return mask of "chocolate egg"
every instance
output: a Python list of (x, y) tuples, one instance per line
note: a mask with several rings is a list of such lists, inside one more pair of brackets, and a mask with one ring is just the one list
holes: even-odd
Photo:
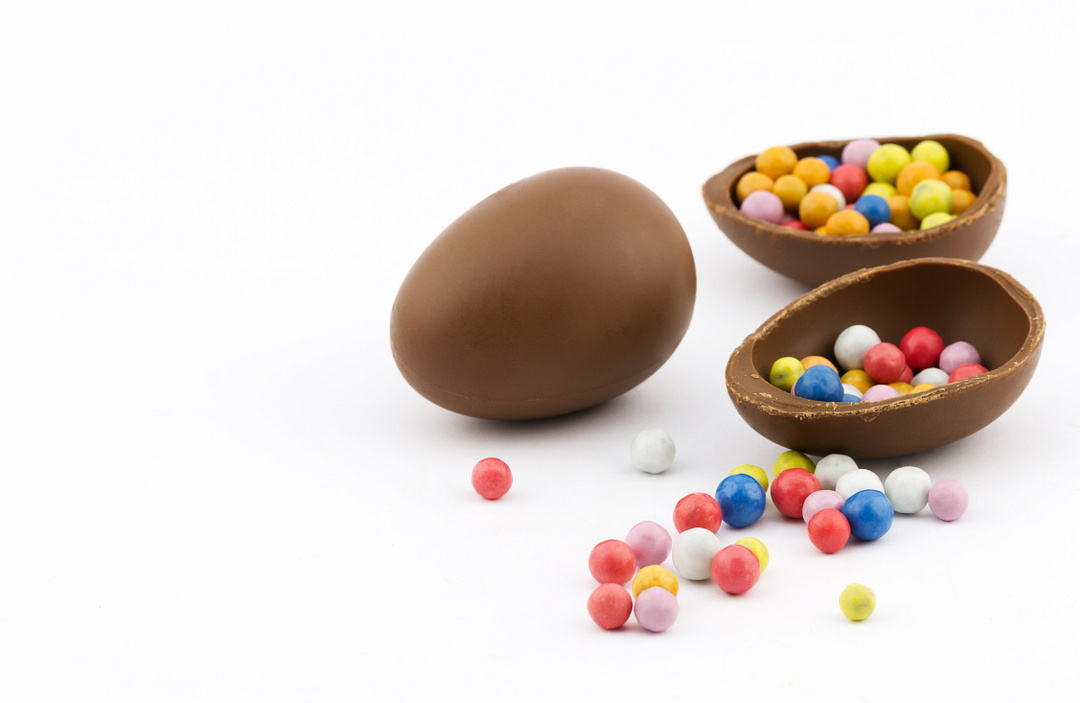
[(494, 419), (526, 419), (553, 416), (586, 408), (618, 396), (648, 378), (671, 356), (689, 326), (696, 292), (696, 275), (692, 253), (684, 231), (669, 208), (652, 191), (624, 175), (596, 168), (567, 168), (545, 172), (514, 183), (483, 200), (452, 223), (420, 256), (401, 285), (391, 314), (391, 342), (394, 358), (405, 379), (423, 396), (442, 407), (470, 416)]
[[(922, 137), (900, 137), (878, 138), (880, 144), (895, 143), (909, 150), (924, 139), (936, 140), (948, 150), (953, 167), (968, 174), (977, 197), (972, 205), (958, 217), (945, 224), (924, 230), (856, 235), (840, 237), (801, 231), (749, 217), (741, 212), (735, 202), (735, 186), (742, 175), (754, 169), (755, 157), (751, 156), (735, 162), (707, 181), (703, 187), (703, 197), (715, 222), (733, 243), (756, 260), (779, 273), (809, 285), (815, 286), (852, 271), (914, 258), (945, 257), (978, 260), (986, 251), (995, 237), (1003, 215), (1006, 189), (1006, 171), (1004, 165), (978, 141), (959, 135), (930, 135)], [(828, 141), (799, 144), (792, 147), (798, 157), (825, 155), (839, 157), (847, 141)]]
[[(779, 445), (817, 455), (838, 453), (861, 458), (894, 457), (935, 448), (970, 435), (999, 417), (1022, 394), (1037, 366), (1045, 330), (1045, 319), (1036, 299), (1010, 276), (996, 269), (957, 259), (925, 258), (855, 272), (826, 283), (800, 297), (764, 323), (731, 354), (726, 372), (727, 390), (739, 414), (756, 431)], [(805, 400), (773, 386), (767, 381), (772, 363), (783, 356), (829, 355), (840, 332), (854, 323), (870, 326), (885, 340), (899, 340), (910, 328), (926, 325), (937, 331), (947, 342), (968, 341), (979, 350), (988, 373), (928, 390), (876, 402), (835, 403)]]

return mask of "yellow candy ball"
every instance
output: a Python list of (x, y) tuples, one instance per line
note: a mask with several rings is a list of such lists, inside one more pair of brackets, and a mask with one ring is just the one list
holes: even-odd
[(923, 383), (917, 385), (913, 387), (911, 392), (915, 393), (933, 389), (937, 387), (935, 384), (927, 383)]
[(943, 212), (937, 212), (929, 215), (923, 220), (920, 229), (925, 230), (934, 227), (942, 225), (952, 220), (956, 219), (956, 215)]
[(953, 201), (953, 205), (951, 214), (960, 215), (972, 206), (976, 200), (976, 196), (968, 190), (952, 189)]
[(824, 357), (815, 355), (811, 355), (803, 358), (800, 362), (804, 369), (808, 369), (813, 366), (822, 365), (829, 367), (834, 371), (838, 371), (833, 363), (828, 359)]
[(897, 176), (896, 183), (896, 189), (898, 194), (910, 196), (915, 186), (922, 181), (929, 179), (940, 179), (940, 171), (930, 163), (925, 161), (914, 161), (902, 169)]
[(953, 190), (963, 190), (972, 191), (972, 187), (970, 179), (965, 173), (955, 170), (943, 172), (941, 179), (949, 185)]
[(773, 465), (772, 471), (774, 480), (782, 471), (792, 468), (802, 468), (814, 473), (816, 467), (815, 462), (803, 453), (795, 450), (789, 450), (782, 453)]
[(879, 182), (872, 182), (867, 185), (862, 194), (866, 195), (870, 194), (877, 195), (886, 199), (891, 197), (897, 195), (897, 190), (892, 184)]
[(750, 193), (760, 190), (771, 190), (774, 184), (773, 179), (766, 175), (755, 171), (742, 175), (736, 186), (736, 194), (740, 204)]
[(827, 193), (819, 191), (814, 191), (807, 194), (802, 200), (799, 206), (799, 218), (809, 229), (816, 230), (820, 227), (824, 227), (830, 217), (840, 209), (839, 204), (835, 197)]
[(738, 466), (731, 471), (729, 475), (740, 474), (745, 474), (750, 476), (756, 480), (762, 487), (766, 491), (768, 491), (769, 481), (767, 473), (760, 467), (754, 465), (744, 464)]
[(907, 150), (896, 144), (884, 144), (872, 153), (867, 164), (867, 171), (873, 181), (895, 184), (897, 176), (901, 170), (911, 162), (911, 157)]
[(755, 169), (775, 180), (783, 175), (792, 173), (798, 160), (794, 151), (787, 146), (778, 146), (767, 149), (758, 155), (755, 161)]
[(794, 384), (805, 371), (805, 367), (799, 360), (792, 357), (782, 357), (774, 362), (770, 371), (769, 380), (771, 384), (784, 391), (789, 391)]
[(876, 384), (863, 369), (853, 369), (844, 373), (841, 377), (841, 382), (855, 387), (863, 394), (872, 386)]
[(910, 394), (913, 390), (913, 387), (909, 384), (905, 382), (895, 382), (887, 384), (896, 389), (902, 395)]
[(848, 236), (868, 233), (870, 229), (868, 220), (860, 213), (854, 210), (845, 209), (833, 214), (826, 223), (826, 234), (833, 236)]
[(928, 179), (920, 182), (915, 186), (909, 198), (909, 208), (916, 219), (923, 220), (933, 213), (951, 213), (952, 207), (952, 189), (943, 181), (936, 179)]
[(949, 169), (950, 161), (949, 155), (945, 147), (938, 142), (933, 140), (924, 140), (916, 145), (911, 151), (911, 157), (913, 161), (924, 161), (933, 165), (939, 173), (943, 173)]
[(863, 621), (872, 614), (876, 605), (876, 597), (873, 591), (869, 588), (860, 584), (852, 583), (846, 587), (839, 599), (840, 609), (849, 620), (856, 621)]
[(734, 543), (744, 546), (752, 551), (758, 558), (760, 565), (762, 574), (766, 568), (769, 561), (769, 552), (762, 542), (754, 538), (743, 538)]
[(779, 197), (785, 209), (792, 212), (797, 211), (802, 198), (807, 194), (808, 190), (807, 186), (799, 177), (788, 174), (779, 177), (775, 182), (771, 191)]
[(677, 596), (678, 588), (678, 580), (672, 572), (660, 565), (651, 565), (640, 569), (633, 580), (631, 590), (635, 600), (641, 592), (648, 588), (658, 586)]
[(827, 164), (823, 161), (815, 157), (805, 157), (797, 162), (792, 173), (801, 179), (806, 184), (808, 188), (812, 188), (817, 185), (829, 183), (831, 173)]
[(825, 225), (822, 225), (814, 230), (816, 234), (823, 235), (827, 235), (827, 229)]

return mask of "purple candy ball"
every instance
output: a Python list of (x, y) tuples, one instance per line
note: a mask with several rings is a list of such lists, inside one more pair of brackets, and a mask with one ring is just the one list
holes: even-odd
[(678, 604), (675, 596), (667, 590), (657, 585), (646, 589), (639, 594), (635, 602), (634, 613), (639, 624), (645, 629), (652, 632), (662, 632), (668, 629), (674, 622), (678, 614)]
[(894, 233), (904, 231), (890, 222), (884, 222), (873, 227), (870, 231), (872, 233)]
[(901, 394), (897, 389), (891, 386), (883, 384), (879, 384), (871, 387), (862, 395), (862, 402), (872, 402), (896, 397)]
[(951, 374), (956, 368), (964, 364), (971, 363), (981, 364), (981, 358), (979, 353), (975, 347), (969, 343), (963, 341), (959, 341), (945, 347), (940, 356), (938, 367), (947, 374)]
[(808, 495), (803, 504), (802, 515), (804, 522), (808, 523), (813, 515), (822, 510), (828, 508), (839, 510), (843, 507), (845, 500), (840, 494), (832, 490), (820, 490)]
[(961, 517), (965, 512), (969, 503), (969, 497), (967, 492), (960, 483), (950, 479), (944, 479), (933, 485), (929, 492), (928, 499), (928, 505), (935, 516), (944, 521), (953, 521)]
[(638, 568), (660, 564), (666, 560), (670, 554), (672, 545), (672, 538), (666, 529), (657, 523), (650, 521), (643, 521), (632, 527), (627, 534), (625, 541), (632, 549), (636, 556)]
[(871, 154), (882, 145), (874, 139), (858, 139), (850, 142), (843, 148), (841, 158), (841, 163), (856, 165), (865, 171)]
[(758, 190), (749, 194), (740, 206), (740, 211), (748, 216), (775, 224), (782, 222), (785, 215), (782, 202), (776, 194), (766, 190)]

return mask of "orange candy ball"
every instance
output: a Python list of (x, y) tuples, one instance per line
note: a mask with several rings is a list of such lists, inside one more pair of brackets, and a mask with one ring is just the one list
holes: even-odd
[(937, 168), (928, 162), (924, 161), (916, 161), (909, 164), (902, 169), (897, 176), (896, 183), (897, 194), (910, 196), (916, 184), (924, 180), (931, 179), (940, 180), (941, 175)]
[(792, 173), (798, 160), (794, 151), (788, 147), (782, 146), (768, 148), (758, 155), (755, 161), (755, 169), (775, 180), (781, 176)]
[(828, 359), (824, 357), (815, 355), (811, 355), (803, 358), (800, 362), (805, 369), (818, 365), (823, 365), (828, 367), (837, 372), (837, 370), (834, 364)]
[(739, 180), (736, 187), (736, 194), (740, 204), (751, 193), (760, 190), (772, 190), (774, 183), (773, 179), (762, 173), (753, 171), (743, 175)]
[(797, 162), (792, 173), (801, 179), (806, 184), (808, 188), (812, 188), (817, 185), (825, 184), (829, 183), (831, 174), (828, 165), (823, 161), (815, 157), (806, 157)]
[(780, 176), (775, 182), (772, 188), (772, 192), (780, 198), (785, 210), (793, 212), (798, 210), (801, 201), (808, 191), (807, 185), (799, 177), (790, 174)]
[(831, 236), (847, 236), (868, 233), (870, 229), (868, 220), (860, 213), (852, 209), (846, 209), (833, 214), (828, 220), (826, 224), (826, 233)]
[(965, 173), (955, 170), (951, 170), (943, 173), (940, 179), (947, 183), (951, 189), (958, 190), (964, 190), (971, 191), (972, 189), (970, 178)]
[(951, 213), (954, 215), (960, 215), (968, 209), (974, 204), (976, 197), (972, 192), (967, 190), (952, 189), (953, 199), (953, 204)]
[(814, 191), (808, 193), (801, 201), (799, 207), (799, 218), (809, 228), (815, 230), (826, 225), (828, 219), (840, 209), (839, 204), (835, 197), (827, 193), (819, 191)]
[(891, 211), (890, 222), (904, 231), (912, 231), (919, 229), (919, 222), (912, 214), (909, 208), (909, 198), (905, 195), (897, 195), (886, 199)]

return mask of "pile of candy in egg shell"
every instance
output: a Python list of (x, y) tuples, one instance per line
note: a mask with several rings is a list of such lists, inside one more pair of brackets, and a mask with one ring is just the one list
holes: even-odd
[[(802, 452), (788, 450), (774, 462), (772, 484), (763, 468), (746, 464), (736, 467), (721, 481), (714, 494), (692, 493), (677, 501), (673, 514), (675, 537), (655, 521), (642, 521), (633, 526), (623, 540), (609, 539), (595, 545), (588, 558), (589, 571), (599, 583), (586, 602), (589, 615), (600, 628), (615, 629), (625, 624), (633, 613), (642, 629), (660, 633), (671, 627), (677, 618), (679, 578), (695, 581), (712, 579), (723, 592), (739, 596), (754, 587), (769, 563), (769, 552), (763, 543), (749, 536), (724, 547), (718, 534), (723, 523), (738, 530), (756, 523), (766, 511), (766, 492), (782, 516), (803, 519), (811, 545), (829, 555), (844, 548), (851, 536), (864, 541), (875, 541), (890, 531), (894, 513), (916, 514), (928, 506), (933, 514), (945, 522), (961, 518), (968, 506), (968, 493), (958, 482), (946, 479), (933, 483), (927, 473), (914, 465), (897, 468), (882, 482), (874, 472), (860, 468), (852, 458), (839, 454), (828, 455), (816, 463)], [(673, 463), (675, 445), (664, 431), (656, 429), (640, 433), (632, 445), (631, 457), (634, 467), (648, 473), (661, 473)], [(872, 613), (877, 600), (872, 590), (861, 584), (850, 584), (839, 597), (840, 610), (851, 620), (863, 620)], [(670, 557), (675, 572), (661, 565)]]
[(771, 147), (757, 156), (754, 170), (742, 176), (735, 187), (741, 211), (747, 216), (799, 230), (810, 230), (824, 235), (839, 236), (927, 229), (944, 224), (970, 208), (976, 199), (969, 176), (960, 171), (950, 169), (950, 157), (944, 146), (933, 140), (922, 140), (910, 152), (896, 144), (881, 144), (871, 138), (850, 141), (843, 149), (840, 159), (826, 155), (799, 159), (790, 147)]
[[(769, 382), (780, 389), (806, 399), (831, 402), (871, 402), (919, 392), (988, 372), (977, 349), (968, 342), (959, 341), (946, 346), (939, 333), (927, 327), (915, 327), (905, 334), (898, 345), (882, 341), (874, 330), (864, 325), (853, 325), (841, 332), (834, 344), (835, 363), (821, 356), (809, 356), (802, 359), (783, 357), (774, 362), (769, 373)], [(844, 370), (842, 376), (836, 366)]]

